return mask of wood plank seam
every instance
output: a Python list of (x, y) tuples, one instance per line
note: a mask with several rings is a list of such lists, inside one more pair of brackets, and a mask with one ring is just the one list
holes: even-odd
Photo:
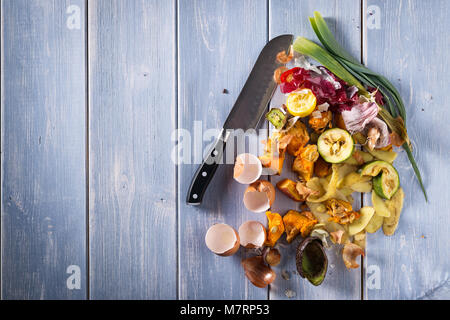
[(85, 25), (85, 53), (86, 57), (85, 62), (85, 71), (86, 75), (85, 84), (85, 98), (86, 118), (85, 123), (86, 127), (85, 130), (86, 138), (85, 136), (86, 144), (85, 176), (86, 182), (86, 211), (85, 215), (86, 223), (86, 269), (86, 300), (90, 300), (90, 213), (89, 209), (90, 203), (90, 196), (89, 191), (90, 185), (89, 181), (90, 163), (90, 149), (89, 145), (90, 141), (89, 136), (90, 131), (89, 130), (89, 15), (88, 0), (85, 0), (85, 17), (84, 21)]
[[(2, 223), (3, 209), (3, 124), (3, 72), (1, 72), (3, 69), (3, 6), (3, 0), (0, 0), (0, 74), (1, 74), (0, 79), (0, 257), (3, 257), (2, 234), (3, 227)], [(0, 260), (0, 300), (3, 300), (3, 281), (2, 264)]]
[[(179, 244), (180, 239), (179, 234), (180, 234), (179, 223), (180, 210), (179, 201), (179, 176), (178, 167), (179, 155), (177, 151), (176, 154), (175, 179), (175, 197), (176, 219), (176, 223), (175, 230), (177, 230), (176, 235), (176, 300), (179, 300), (180, 296), (180, 259), (179, 254), (180, 242)], [(175, 55), (174, 58), (174, 75), (175, 115), (175, 129), (178, 130), (179, 128), (179, 121), (178, 117), (179, 109), (179, 96), (178, 92), (179, 84), (179, 72), (178, 67), (179, 59), (178, 26), (178, 20), (179, 0), (174, 0), (174, 12), (175, 16), (174, 41), (175, 39), (174, 48)]]
[[(3, 9), (3, 0), (0, 0), (0, 73), (1, 73), (0, 80), (0, 257), (3, 257), (2, 234), (2, 220), (1, 218), (3, 214), (3, 155), (3, 127), (2, 123), (3, 119), (3, 72), (1, 72), (3, 69)], [(0, 300), (3, 300), (3, 281), (2, 264), (0, 260)]]

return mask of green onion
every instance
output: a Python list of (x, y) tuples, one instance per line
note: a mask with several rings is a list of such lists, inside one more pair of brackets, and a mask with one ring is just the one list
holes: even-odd
[[(362, 95), (369, 96), (369, 94), (363, 85), (371, 86), (378, 89), (384, 98), (388, 109), (380, 107), (379, 115), (386, 123), (391, 130), (396, 133), (405, 140), (403, 147), (407, 154), (415, 173), (426, 200), (428, 201), (424, 185), (416, 162), (412, 154), (410, 141), (406, 129), (406, 112), (404, 104), (399, 92), (387, 78), (372, 71), (363, 65), (349, 54), (336, 40), (320, 13), (316, 11), (313, 17), (309, 18), (313, 30), (324, 47), (324, 48), (305, 38), (301, 37), (297, 38), (294, 44), (294, 50), (302, 54), (309, 56), (323, 65), (338, 77), (350, 85), (356, 86)], [(396, 117), (400, 116), (401, 120)]]
[(328, 53), (325, 49), (311, 41), (303, 37), (298, 37), (295, 41), (293, 45), (294, 50), (302, 54), (309, 56), (317, 61), (323, 65), (333, 73), (341, 79), (349, 84), (356, 86), (363, 94), (367, 94), (366, 90), (360, 82), (351, 74), (335, 59)]
[(314, 13), (314, 17), (310, 17), (310, 21), (316, 35), (318, 35), (319, 39), (326, 49), (335, 55), (349, 61), (355, 63), (359, 62), (355, 59), (338, 43), (329, 29), (325, 21), (319, 12), (315, 11)]
[(391, 95), (395, 103), (394, 105), (389, 104), (390, 111), (393, 117), (397, 117), (398, 113), (405, 122), (406, 120), (406, 113), (403, 102), (399, 93), (395, 87), (383, 76), (372, 71), (363, 65), (354, 58), (337, 42), (320, 13), (316, 11), (313, 17), (310, 18), (311, 24), (314, 31), (325, 48), (334, 56), (337, 61), (365, 77), (367, 79), (362, 83), (379, 89), (383, 96)]

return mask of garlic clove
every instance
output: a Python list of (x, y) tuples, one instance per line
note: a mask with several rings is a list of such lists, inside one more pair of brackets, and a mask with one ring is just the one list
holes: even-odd
[(205, 238), (205, 242), (209, 250), (218, 255), (223, 256), (228, 256), (232, 255), (238, 251), (240, 243), (239, 235), (231, 226), (222, 223), (218, 223), (210, 227), (206, 233)]
[(262, 166), (261, 162), (257, 156), (248, 153), (244, 153), (237, 156), (234, 168), (233, 176), (236, 181), (242, 184), (250, 184), (258, 180), (261, 175), (262, 171)]
[(248, 221), (243, 223), (240, 227), (238, 231), (240, 242), (241, 245), (246, 248), (259, 248), (263, 246), (266, 239), (266, 231), (264, 227), (260, 222), (256, 221)]
[(267, 285), (271, 283), (275, 280), (276, 276), (275, 272), (268, 266), (264, 262), (264, 258), (261, 256), (256, 256), (250, 258), (244, 259), (241, 263), (244, 269), (246, 277), (248, 278), (251, 283), (257, 287), (262, 288), (266, 287)]

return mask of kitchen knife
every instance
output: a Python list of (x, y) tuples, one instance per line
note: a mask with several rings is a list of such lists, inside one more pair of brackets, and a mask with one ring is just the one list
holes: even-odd
[(281, 35), (268, 42), (262, 50), (249, 76), (224, 124), (220, 134), (212, 148), (199, 167), (193, 177), (187, 196), (186, 203), (192, 205), (199, 205), (202, 201), (203, 196), (222, 158), (226, 143), (230, 135), (230, 130), (241, 129), (245, 131), (252, 128), (256, 128), (263, 114), (267, 111), (267, 107), (277, 86), (273, 78), (274, 71), (282, 65), (277, 62), (276, 56), (279, 52), (284, 51), (289, 52), (293, 39), (293, 35)]

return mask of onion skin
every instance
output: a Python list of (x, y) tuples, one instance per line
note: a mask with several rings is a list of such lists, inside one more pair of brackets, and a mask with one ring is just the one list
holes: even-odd
[(244, 259), (241, 263), (244, 269), (246, 276), (253, 285), (260, 288), (264, 288), (275, 280), (276, 276), (275, 272), (268, 266), (264, 262), (264, 258), (261, 256), (256, 256), (250, 258)]
[(364, 250), (360, 247), (357, 245), (353, 243), (348, 243), (344, 245), (343, 253), (342, 253), (345, 266), (347, 267), (347, 269), (359, 268), (359, 264), (356, 262), (356, 258), (361, 255), (362, 256), (364, 256)]
[(338, 244), (342, 244), (342, 238), (344, 234), (344, 231), (342, 230), (336, 230), (338, 231), (331, 232), (330, 235), (332, 239), (333, 242)]

